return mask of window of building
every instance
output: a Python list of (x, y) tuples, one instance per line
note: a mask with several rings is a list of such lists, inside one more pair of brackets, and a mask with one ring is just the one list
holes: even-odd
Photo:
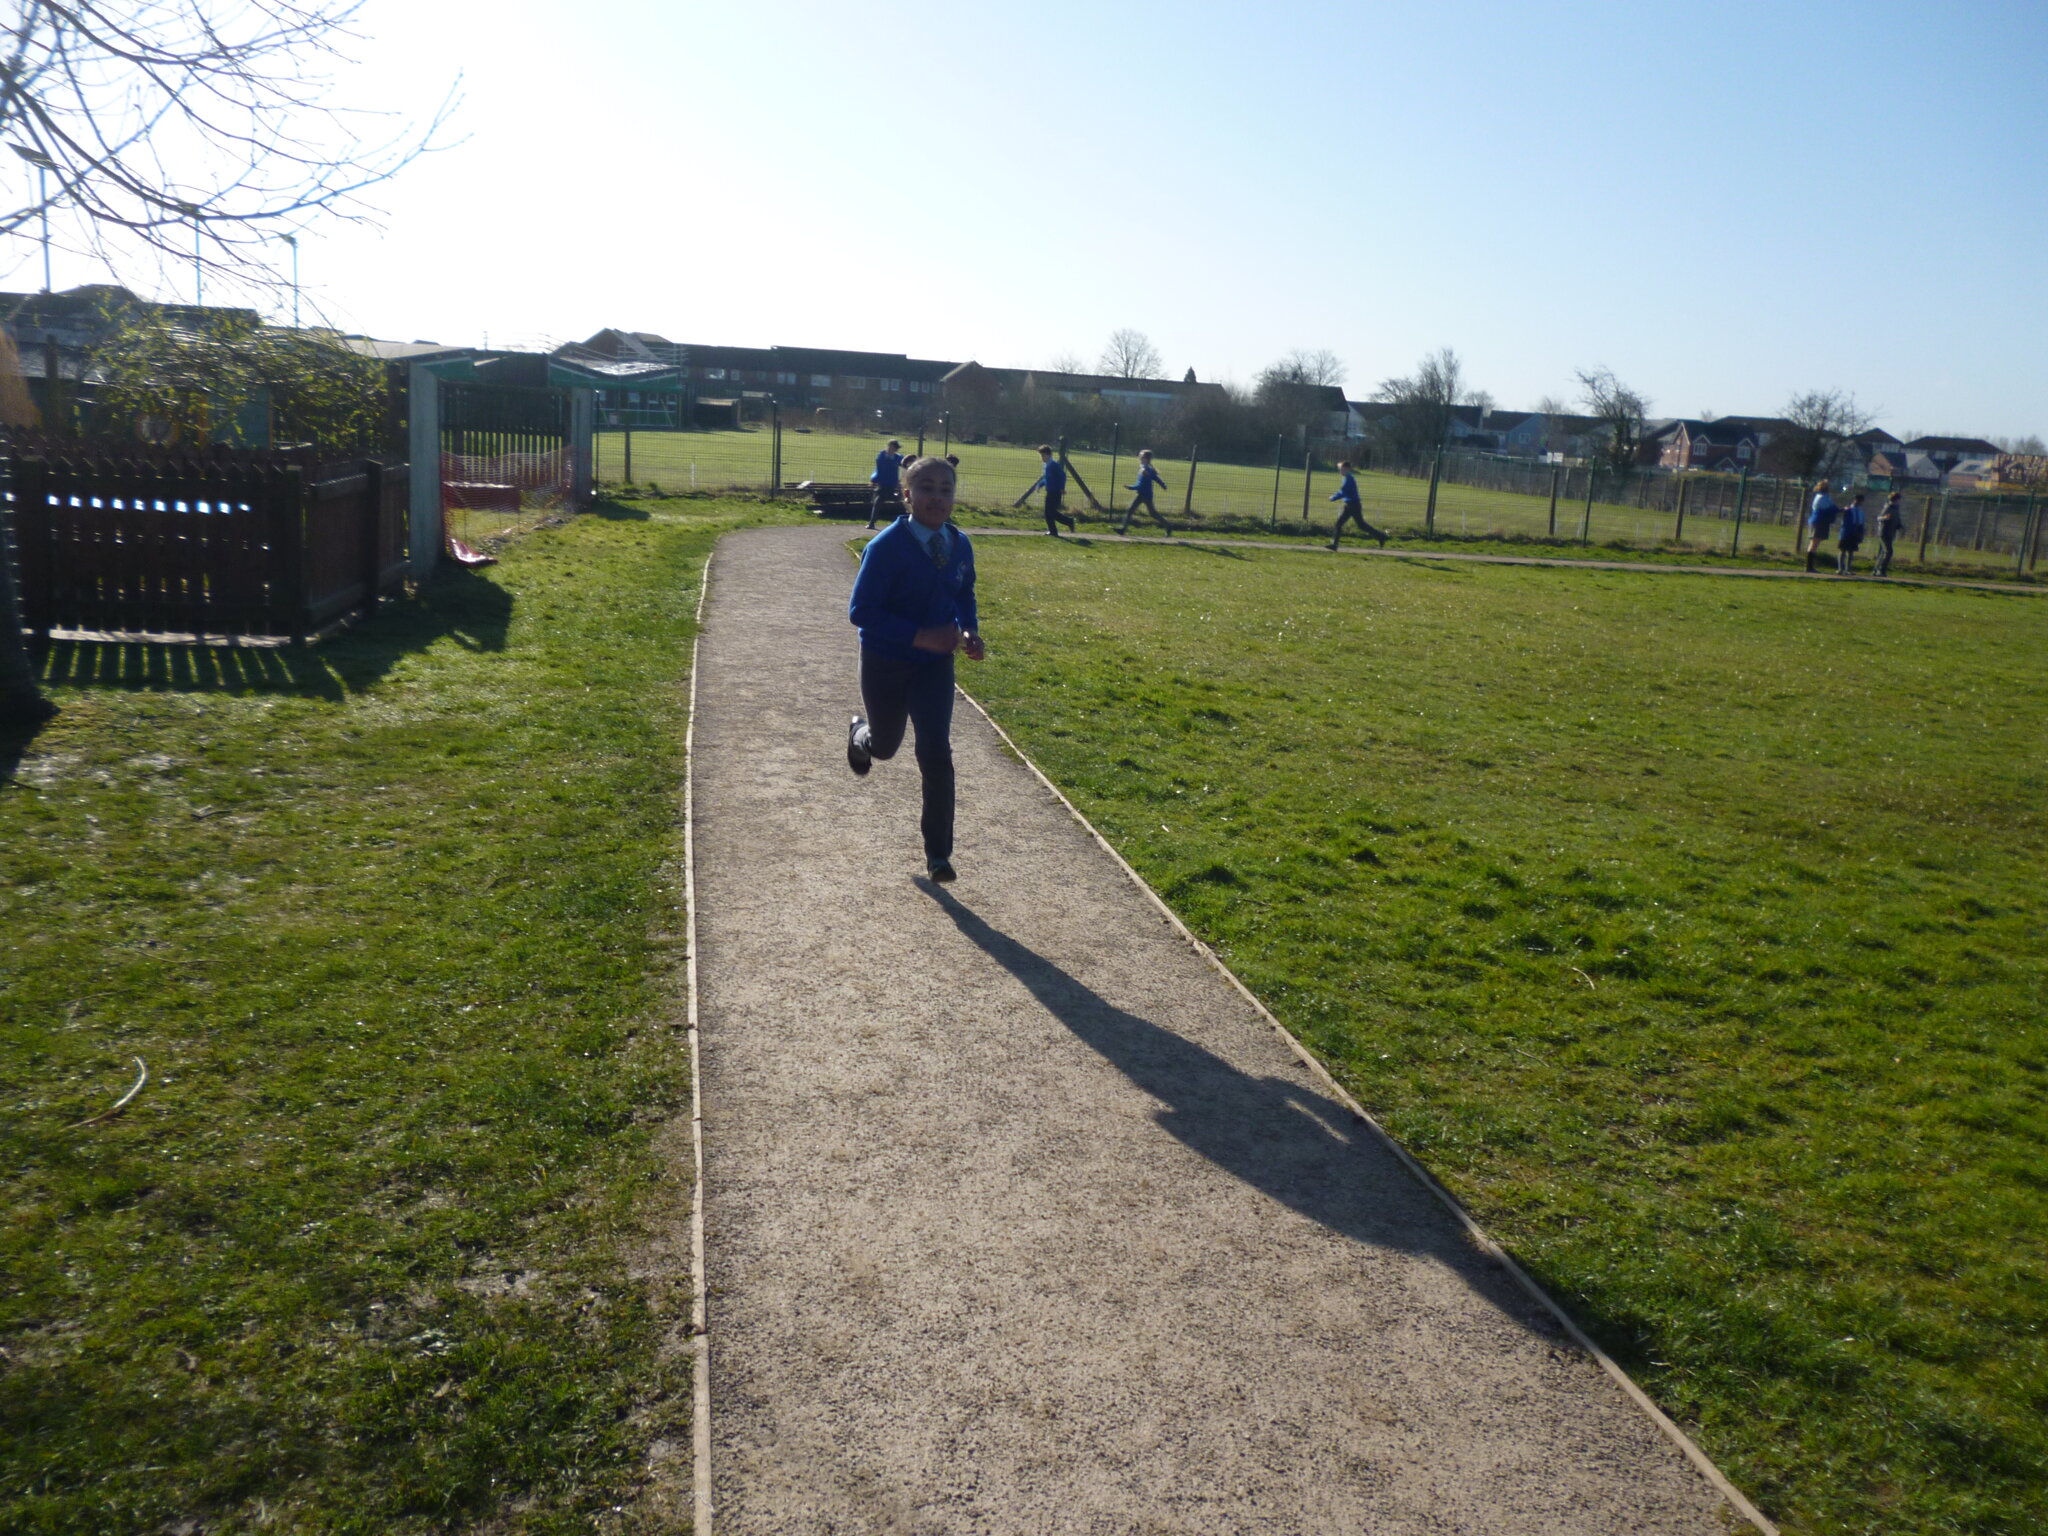
[(709, 380), (724, 380), (726, 376), (726, 370), (722, 368), (706, 368), (705, 377)]
[(797, 375), (793, 372), (778, 372), (775, 376), (775, 383), (783, 385), (794, 385), (797, 381)]
[(831, 375), (821, 373), (815, 373), (810, 376), (810, 385), (815, 388), (828, 388), (831, 384)]
[(878, 381), (880, 387), (883, 391), (900, 392), (903, 381), (897, 379), (886, 379)]
[(845, 382), (849, 388), (858, 390), (865, 389), (868, 381), (865, 377), (849, 377)]

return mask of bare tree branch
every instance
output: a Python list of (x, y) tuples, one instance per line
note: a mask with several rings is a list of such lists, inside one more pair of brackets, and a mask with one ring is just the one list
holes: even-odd
[(24, 189), (0, 200), (0, 233), (20, 233), (52, 213), (52, 246), (119, 265), (135, 245), (265, 284), (273, 281), (256, 253), (279, 226), (291, 226), (315, 210), (356, 222), (370, 216), (359, 197), (441, 143), (456, 98), (454, 88), (422, 128), (405, 123), (380, 136), (364, 132), (390, 116), (336, 103), (329, 68), (349, 62), (341, 48), (355, 38), (356, 0), (13, 0), (13, 23), (0, 74), (0, 137), (21, 155), (0, 165)]

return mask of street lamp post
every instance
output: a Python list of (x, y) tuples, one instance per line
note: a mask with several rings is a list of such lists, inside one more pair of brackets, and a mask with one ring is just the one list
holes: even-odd
[(47, 154), (37, 148), (18, 145), (10, 145), (14, 152), (23, 160), (36, 168), (38, 175), (38, 198), (40, 206), (41, 239), (44, 273), (43, 292), (52, 292), (49, 216), (49, 202), (47, 192), (47, 173), (57, 167)]
[(291, 250), (293, 308), (292, 313), (293, 327), (296, 331), (300, 326), (300, 288), (299, 265), (299, 245), (296, 235), (286, 232), (281, 237)]

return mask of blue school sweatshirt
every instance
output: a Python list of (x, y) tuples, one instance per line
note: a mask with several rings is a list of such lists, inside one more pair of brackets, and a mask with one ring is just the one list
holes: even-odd
[(1067, 477), (1067, 472), (1056, 457), (1045, 462), (1042, 474), (1029, 490), (1035, 490), (1043, 486), (1049, 495), (1063, 495)]
[(1150, 465), (1141, 465), (1138, 481), (1125, 488), (1141, 492), (1149, 485), (1155, 485), (1165, 489), (1166, 483), (1161, 475)]
[(978, 630), (972, 545), (966, 536), (949, 522), (942, 531), (949, 557), (943, 570), (935, 565), (907, 516), (899, 517), (866, 545), (849, 602), (849, 620), (857, 627), (861, 648), (884, 657), (940, 662), (951, 658), (915, 649), (912, 642), (918, 629), (954, 623), (969, 631)]
[(1353, 474), (1348, 472), (1343, 475), (1339, 489), (1327, 499), (1334, 501), (1341, 501), (1354, 506), (1359, 505), (1361, 499)]
[(877, 453), (874, 471), (868, 479), (881, 488), (892, 488), (898, 486), (903, 455), (884, 449)]

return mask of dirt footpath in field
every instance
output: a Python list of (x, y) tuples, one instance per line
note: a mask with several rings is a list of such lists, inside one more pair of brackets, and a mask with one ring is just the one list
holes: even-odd
[(1728, 1509), (1697, 1471), (1482, 1253), (1160, 914), (963, 701), (954, 726), (961, 790), (957, 885), (943, 891), (923, 881), (911, 749), (857, 781), (843, 763), (844, 726), (856, 703), (845, 529), (771, 527), (728, 535), (713, 562), (698, 680), (695, 785), (715, 1530), (722, 1536), (768, 1533), (1605, 1533), (1726, 1532)]

